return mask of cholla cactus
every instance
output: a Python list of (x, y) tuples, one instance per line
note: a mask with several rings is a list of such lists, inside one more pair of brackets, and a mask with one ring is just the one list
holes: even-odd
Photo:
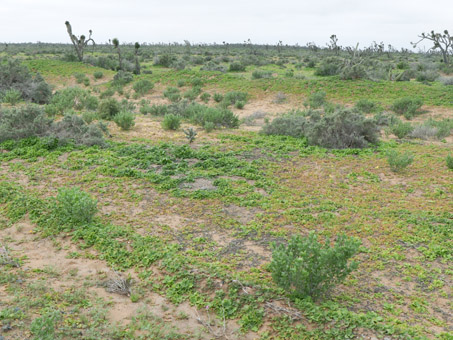
[(189, 143), (191, 143), (195, 140), (197, 133), (197, 131), (192, 128), (188, 128), (183, 130), (184, 133), (186, 138), (188, 139)]

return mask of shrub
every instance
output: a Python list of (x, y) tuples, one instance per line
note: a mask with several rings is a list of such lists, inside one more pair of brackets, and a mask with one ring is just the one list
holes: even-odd
[(278, 246), (273, 244), (272, 260), (269, 267), (273, 278), (277, 285), (289, 292), (295, 297), (300, 298), (310, 297), (315, 299), (327, 293), (334, 285), (343, 281), (351, 272), (357, 268), (358, 262), (352, 261), (348, 264), (349, 259), (357, 253), (361, 242), (345, 235), (339, 235), (334, 246), (330, 246), (330, 240), (326, 238), (324, 244), (319, 243), (317, 233), (311, 232), (307, 237), (303, 238), (298, 235), (292, 237), (287, 246), (282, 245)]
[(10, 105), (15, 105), (22, 100), (22, 96), (21, 92), (15, 89), (8, 89), (10, 90), (6, 90), (2, 98), (0, 98), (2, 102), (12, 104)]
[(97, 211), (97, 201), (91, 198), (89, 194), (76, 187), (71, 188), (61, 188), (58, 193), (56, 200), (57, 203), (56, 208), (56, 214), (62, 223), (71, 226), (78, 226), (92, 222), (94, 216)]
[(438, 136), (438, 128), (434, 126), (432, 126), (428, 124), (418, 124), (420, 125), (416, 125), (410, 133), (410, 137), (425, 140), (431, 139)]
[(310, 114), (310, 123), (306, 126), (306, 130), (305, 134), (310, 145), (316, 145), (328, 148), (340, 149), (349, 148), (363, 148), (373, 144), (377, 143), (379, 134), (379, 129), (374, 120), (367, 118), (362, 114), (346, 108), (340, 108), (331, 113), (327, 113), (320, 117), (315, 113)]
[(162, 126), (164, 130), (176, 130), (180, 127), (181, 121), (181, 117), (173, 114), (166, 114), (162, 123)]
[(341, 68), (340, 77), (341, 79), (346, 80), (350, 80), (366, 78), (368, 77), (367, 74), (365, 67), (363, 65), (355, 64), (354, 65), (350, 65), (344, 66)]
[(448, 77), (449, 76), (443, 76), (445, 77), (441, 77), (439, 80), (443, 85), (448, 86), (453, 86), (453, 78), (452, 76)]
[(392, 104), (391, 108), (394, 112), (402, 115), (407, 119), (411, 119), (417, 112), (421, 107), (423, 105), (423, 101), (419, 98), (415, 98), (405, 97), (406, 98), (401, 98), (397, 100)]
[(133, 81), (134, 78), (133, 73), (127, 71), (119, 70), (115, 75), (113, 79), (115, 83), (122, 85), (124, 85)]
[(98, 111), (100, 118), (110, 120), (115, 116), (121, 111), (121, 107), (119, 102), (115, 99), (114, 98), (110, 98), (102, 101), (101, 102), (99, 106)]
[(82, 84), (84, 81), (86, 77), (86, 75), (82, 73), (76, 72), (78, 73), (74, 73), (74, 78), (77, 80), (75, 81), (79, 84)]
[(167, 87), (166, 90), (164, 90), (163, 94), (165, 98), (167, 98), (173, 103), (177, 102), (181, 100), (181, 95), (179, 89), (174, 87)]
[(200, 99), (205, 103), (208, 103), (211, 97), (211, 95), (209, 93), (205, 92), (200, 95)]
[(261, 70), (256, 70), (252, 72), (252, 79), (270, 78), (272, 78), (272, 73), (271, 71)]
[(0, 108), (0, 142), (11, 139), (16, 140), (29, 137), (41, 137), (46, 135), (50, 128), (52, 120), (46, 117), (43, 108), (36, 105), (27, 105), (13, 108)]
[(214, 93), (213, 98), (215, 102), (220, 103), (223, 99), (223, 95), (219, 93)]
[(183, 114), (192, 121), (191, 122), (198, 125), (205, 126), (206, 122), (210, 122), (214, 124), (215, 127), (222, 127), (235, 128), (239, 126), (239, 118), (231, 111), (227, 109), (223, 108), (218, 108), (210, 107), (198, 104), (190, 104), (186, 109)]
[(182, 87), (186, 85), (186, 80), (184, 79), (180, 79), (177, 81), (177, 85), (178, 87)]
[(413, 131), (414, 129), (410, 123), (404, 123), (400, 121), (399, 122), (393, 125), (391, 125), (389, 131), (400, 139), (404, 138), (405, 137)]
[(243, 101), (238, 101), (235, 103), (235, 107), (238, 109), (243, 109), (245, 105), (245, 102)]
[(330, 57), (323, 60), (315, 71), (315, 75), (320, 76), (330, 76), (334, 75), (339, 74), (341, 70), (342, 60), (338, 58), (334, 57)]
[(447, 155), (446, 160), (447, 167), (451, 170), (453, 170), (453, 155)]
[(162, 66), (165, 67), (169, 68), (172, 64), (172, 63), (176, 61), (177, 59), (176, 57), (169, 54), (162, 54), (164, 55), (156, 56), (154, 59), (154, 65)]
[(327, 103), (326, 98), (326, 92), (322, 91), (318, 91), (313, 93), (309, 96), (307, 102), (306, 100), (305, 105), (310, 106), (308, 107), (313, 108), (315, 109), (320, 107)]
[(154, 84), (150, 81), (146, 79), (142, 79), (140, 80), (139, 80), (133, 84), (133, 89), (138, 95), (142, 96), (149, 92), (154, 86)]
[(331, 112), (322, 115), (316, 111), (307, 111), (302, 114), (298, 113), (277, 118), (263, 128), (262, 132), (266, 134), (283, 135), (287, 135), (295, 137), (306, 137), (309, 144), (329, 148), (339, 149), (350, 148), (363, 148), (378, 141), (379, 129), (375, 121), (367, 118), (362, 114), (346, 108), (336, 108)]
[(412, 155), (408, 153), (399, 153), (395, 150), (391, 150), (387, 155), (387, 160), (390, 167), (391, 171), (396, 172), (400, 172), (402, 171), (413, 162), (413, 155)]
[(135, 117), (133, 113), (129, 111), (122, 111), (115, 116), (114, 115), (113, 120), (121, 129), (126, 130), (130, 130), (135, 124)]
[(69, 88), (66, 88), (56, 92), (52, 98), (49, 105), (55, 113), (63, 113), (71, 109), (81, 110), (85, 109), (90, 110), (97, 110), (99, 102), (97, 98), (93, 96), (86, 90), (82, 89), (78, 87), (73, 87)]
[(24, 100), (34, 102), (32, 103), (45, 104), (50, 100), (52, 93), (50, 86), (47, 84), (39, 73), (33, 77), (28, 68), (22, 65), (18, 59), (9, 59), (4, 63), (0, 62), (0, 97), (2, 97), (5, 92), (13, 89), (19, 91)]
[(143, 114), (148, 114), (159, 116), (163, 116), (168, 113), (168, 106), (166, 105), (159, 105), (153, 104), (152, 106), (146, 105), (145, 105), (140, 108), (140, 112)]
[(93, 73), (93, 75), (95, 79), (99, 79), (103, 78), (103, 72), (99, 71), (97, 71)]
[(225, 94), (222, 100), (222, 106), (227, 107), (231, 105), (234, 105), (239, 101), (247, 102), (247, 97), (248, 97), (247, 93), (239, 91), (232, 91)]
[(207, 121), (206, 121), (203, 126), (204, 130), (208, 133), (212, 132), (215, 128), (215, 124), (213, 122)]
[(369, 113), (376, 112), (378, 109), (378, 104), (368, 99), (363, 98), (365, 99), (361, 99), (355, 104), (355, 108), (360, 111), (364, 113)]
[(244, 72), (246, 68), (247, 67), (243, 64), (239, 62), (231, 62), (229, 66), (229, 71), (232, 72)]
[(191, 101), (195, 100), (201, 92), (201, 89), (198, 87), (194, 87), (190, 89), (183, 93), (183, 97)]
[(304, 137), (305, 131), (305, 127), (307, 123), (307, 119), (300, 115), (287, 115), (275, 118), (272, 122), (267, 124), (263, 127), (262, 132), (267, 135), (283, 135), (290, 136), (298, 138)]
[(427, 71), (422, 71), (418, 73), (416, 77), (416, 81), (423, 82), (434, 82), (438, 77), (439, 79), (439, 74), (437, 71), (431, 70), (425, 70)]
[(101, 123), (95, 124), (87, 124), (83, 118), (77, 115), (66, 115), (61, 121), (55, 122), (52, 125), (46, 136), (57, 139), (60, 144), (64, 144), (70, 142), (80, 145), (90, 146), (94, 145), (105, 146), (104, 133), (108, 133), (107, 127)]

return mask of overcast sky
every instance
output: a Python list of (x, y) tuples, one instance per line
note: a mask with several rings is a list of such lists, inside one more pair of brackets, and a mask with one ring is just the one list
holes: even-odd
[(392, 45), (398, 48), (410, 48), (410, 41), (416, 41), (419, 33), (433, 30), (438, 31), (449, 29), (453, 34), (453, 0), (372, 0), (318, 0), (312, 1), (298, 0), (221, 0), (162, 0), (156, 1), (132, 0), (0, 0), (0, 42), (70, 42), (63, 22), (70, 21), (75, 35), (88, 34), (89, 29), (93, 29), (93, 37), (98, 44), (116, 37), (122, 42), (182, 42), (187, 39), (192, 43), (207, 42), (205, 43), (242, 42), (250, 38), (253, 43), (265, 43), (274, 44), (281, 40), (286, 44), (296, 44), (303, 45), (312, 41), (324, 47), (331, 35), (336, 34), (341, 46), (351, 46), (359, 42), (361, 47), (368, 46), (374, 41)]

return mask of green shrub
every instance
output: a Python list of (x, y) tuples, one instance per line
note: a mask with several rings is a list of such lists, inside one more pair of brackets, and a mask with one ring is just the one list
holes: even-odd
[(78, 87), (72, 87), (70, 88), (66, 88), (56, 92), (52, 98), (49, 105), (52, 106), (55, 113), (63, 113), (71, 109), (80, 110), (84, 109), (93, 111), (97, 109), (99, 102), (97, 98), (89, 93), (89, 91), (82, 89)]
[(200, 95), (200, 99), (205, 103), (208, 103), (211, 97), (211, 95), (209, 93), (205, 92)]
[(190, 89), (183, 93), (183, 97), (191, 101), (195, 100), (201, 92), (201, 88), (197, 87), (194, 87)]
[(95, 79), (99, 79), (103, 78), (103, 72), (99, 71), (97, 71), (93, 73), (93, 75)]
[(151, 106), (150, 106), (146, 104), (140, 108), (140, 112), (143, 114), (149, 114), (157, 116), (163, 116), (168, 113), (169, 113), (168, 109), (168, 105), (163, 105), (165, 104), (158, 105), (154, 104)]
[(154, 59), (154, 65), (162, 66), (168, 68), (177, 60), (177, 57), (169, 54), (162, 54), (164, 55), (156, 56)]
[(219, 93), (214, 93), (213, 98), (215, 102), (220, 103), (223, 99), (223, 95)]
[(377, 103), (365, 98), (363, 98), (356, 102), (355, 107), (358, 110), (364, 113), (372, 113), (377, 111), (378, 110), (378, 106)]
[(142, 79), (137, 81), (133, 84), (133, 90), (140, 96), (142, 96), (148, 93), (154, 86), (154, 84), (150, 81), (146, 79)]
[(212, 132), (215, 128), (215, 124), (213, 122), (207, 121), (206, 121), (203, 126), (204, 130), (208, 133)]
[(215, 127), (222, 127), (235, 128), (239, 126), (239, 118), (231, 111), (227, 109), (223, 108), (218, 108), (210, 107), (194, 103), (190, 105), (185, 109), (184, 114), (185, 117), (189, 118), (192, 123), (200, 125), (205, 126), (206, 122), (210, 122), (214, 124)]
[(252, 79), (270, 78), (272, 78), (272, 73), (271, 71), (263, 70), (256, 70), (252, 72)]
[(282, 245), (278, 246), (273, 244), (272, 260), (269, 267), (273, 278), (276, 284), (290, 293), (295, 297), (300, 298), (310, 297), (315, 299), (326, 294), (334, 285), (343, 281), (358, 266), (357, 262), (353, 261), (348, 264), (348, 260), (359, 251), (360, 241), (345, 235), (338, 236), (334, 247), (330, 246), (330, 240), (326, 238), (324, 244), (319, 243), (317, 233), (311, 232), (307, 237), (303, 238), (298, 235), (292, 237), (287, 246)]
[(238, 109), (243, 109), (245, 105), (245, 102), (243, 101), (238, 101), (235, 103), (235, 107)]
[(247, 97), (248, 97), (247, 93), (239, 91), (233, 91), (226, 93), (223, 98), (221, 104), (222, 106), (227, 107), (231, 105), (235, 105), (237, 101), (243, 101), (245, 104), (247, 101)]
[(133, 113), (129, 111), (122, 111), (118, 113), (118, 114), (114, 116), (113, 120), (121, 129), (126, 130), (130, 130), (135, 124), (135, 117)]
[(419, 98), (415, 98), (405, 97), (406, 98), (401, 98), (397, 100), (392, 104), (391, 109), (396, 113), (403, 115), (406, 119), (410, 119), (417, 114), (417, 112), (421, 107), (423, 105), (423, 101)]
[(163, 94), (165, 98), (167, 98), (173, 103), (177, 102), (181, 100), (181, 95), (179, 89), (174, 87), (167, 87), (166, 90), (164, 90)]
[(70, 188), (61, 188), (58, 193), (56, 200), (56, 213), (60, 221), (64, 224), (71, 226), (77, 226), (89, 223), (92, 221), (94, 216), (97, 211), (97, 201), (91, 198), (89, 194), (76, 187)]
[(86, 77), (86, 75), (82, 73), (74, 73), (74, 78), (75, 78), (77, 83), (80, 84), (82, 84), (84, 81)]
[(195, 78), (191, 80), (191, 85), (194, 87), (199, 87), (203, 86), (203, 80), (200, 78)]
[(2, 102), (12, 104), (10, 105), (15, 105), (22, 100), (22, 96), (21, 92), (15, 89), (8, 89), (10, 90), (6, 90), (2, 98), (0, 98)]
[(314, 109), (319, 108), (325, 104), (327, 103), (326, 98), (326, 92), (322, 91), (317, 91), (319, 92), (315, 92), (310, 95), (305, 103), (305, 105), (309, 106), (309, 107)]
[(400, 139), (404, 138), (405, 137), (411, 133), (414, 129), (412, 125), (409, 123), (404, 123), (400, 121), (399, 122), (395, 124), (390, 126), (390, 132), (396, 136)]
[(414, 156), (409, 153), (400, 153), (395, 150), (392, 150), (387, 153), (387, 160), (390, 167), (391, 171), (396, 172), (400, 172), (402, 171), (413, 162)]
[(164, 116), (164, 120), (162, 122), (162, 126), (164, 130), (176, 130), (180, 127), (181, 121), (181, 117), (173, 114), (167, 114)]
[(318, 67), (315, 71), (315, 75), (320, 76), (330, 76), (339, 74), (341, 70), (341, 66), (343, 62), (340, 58), (334, 57), (330, 57), (323, 59), (319, 66)]
[(186, 80), (184, 79), (180, 79), (177, 81), (177, 85), (178, 87), (182, 87), (186, 85)]
[(446, 160), (447, 167), (451, 170), (453, 170), (453, 155), (447, 155)]
[(119, 102), (116, 99), (112, 98), (108, 98), (110, 99), (102, 100), (98, 108), (98, 112), (101, 119), (111, 120), (115, 116), (121, 111), (121, 107)]
[(231, 62), (229, 66), (229, 71), (232, 72), (244, 72), (246, 68), (247, 67), (243, 64), (239, 62)]

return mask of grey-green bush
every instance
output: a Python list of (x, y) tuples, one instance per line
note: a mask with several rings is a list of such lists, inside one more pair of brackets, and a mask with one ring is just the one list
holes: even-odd
[(446, 163), (447, 167), (451, 170), (453, 170), (453, 155), (447, 155), (446, 159)]
[(408, 122), (405, 123), (400, 121), (390, 126), (389, 131), (400, 139), (401, 139), (405, 137), (411, 133), (414, 129), (412, 125)]
[(154, 85), (152, 82), (146, 79), (142, 79), (137, 81), (133, 84), (133, 90), (140, 96), (142, 96), (146, 94), (153, 89)]
[(273, 279), (277, 285), (289, 292), (293, 297), (302, 298), (310, 297), (314, 299), (318, 298), (328, 293), (331, 288), (340, 283), (354, 270), (358, 267), (358, 263), (354, 261), (348, 261), (359, 251), (360, 241), (342, 234), (338, 236), (334, 246), (330, 246), (330, 239), (326, 238), (323, 243), (319, 242), (317, 233), (311, 232), (307, 237), (303, 238), (298, 235), (292, 237), (287, 246), (283, 245), (277, 246), (273, 244), (272, 260), (269, 267), (272, 274)]
[(101, 119), (111, 120), (115, 116), (121, 111), (121, 107), (119, 102), (115, 99), (114, 98), (110, 98), (102, 101), (101, 102), (98, 108), (98, 112)]

